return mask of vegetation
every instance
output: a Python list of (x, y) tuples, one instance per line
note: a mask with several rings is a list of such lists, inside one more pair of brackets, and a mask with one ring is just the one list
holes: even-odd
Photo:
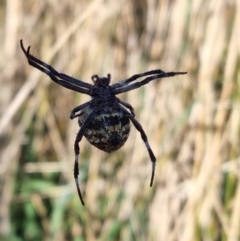
[[(21, 241), (52, 240), (64, 241), (101, 240), (197, 241), (208, 240), (240, 240), (240, 93), (239, 28), (240, 20), (239, 1), (191, 0), (174, 1), (128, 0), (112, 1), (108, 0), (54, 1), (9, 0), (0, 2), (0, 15), (2, 24), (0, 34), (1, 45), (0, 66), (1, 70), (0, 119), (0, 234), (1, 240)], [(137, 73), (159, 68), (168, 71), (188, 71), (187, 75), (155, 81), (148, 85), (120, 96), (135, 108), (136, 116), (144, 128), (158, 161), (154, 185), (150, 188), (151, 165), (147, 151), (137, 131), (133, 127), (127, 143), (118, 151), (110, 154), (104, 153), (90, 145), (84, 138), (80, 145), (80, 182), (86, 206), (82, 206), (78, 198), (73, 177), (74, 152), (73, 145), (78, 128), (77, 120), (69, 120), (70, 111), (76, 106), (88, 100), (88, 96), (73, 92), (55, 84), (44, 74), (29, 66), (19, 44), (21, 38), (26, 46), (31, 45), (31, 53), (53, 66), (59, 71), (90, 83), (92, 74), (103, 76), (112, 73), (112, 82), (116, 82)]]

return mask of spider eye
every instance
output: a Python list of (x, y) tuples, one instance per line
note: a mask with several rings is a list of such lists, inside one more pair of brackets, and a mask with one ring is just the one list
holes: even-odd
[(107, 77), (104, 77), (100, 78), (100, 82), (101, 86), (108, 86), (110, 84), (111, 80), (111, 75), (109, 74), (108, 73)]
[(110, 80), (107, 76), (107, 79), (106, 77), (102, 77), (101, 79), (100, 77), (100, 85), (103, 86), (108, 86), (110, 82)]
[(94, 75), (92, 76), (92, 80), (95, 86), (99, 86), (99, 87), (103, 86), (101, 87), (108, 86), (110, 83), (111, 79), (111, 75), (109, 74), (108, 73), (107, 77), (105, 77), (99, 78), (98, 75)]

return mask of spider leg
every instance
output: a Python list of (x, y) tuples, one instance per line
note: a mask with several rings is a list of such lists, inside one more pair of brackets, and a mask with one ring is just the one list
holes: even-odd
[(82, 138), (87, 127), (96, 113), (96, 109), (94, 109), (89, 115), (80, 129), (76, 137), (74, 145), (75, 156), (74, 169), (74, 177), (78, 193), (80, 200), (83, 206), (84, 204), (85, 206), (81, 192), (78, 178), (79, 174), (79, 164), (78, 162), (79, 158), (80, 150), (79, 144)]
[(171, 77), (178, 75), (188, 74), (186, 73), (188, 72), (163, 72), (162, 74), (158, 74), (156, 75), (150, 76), (139, 82), (137, 82), (127, 86), (118, 88), (113, 90), (113, 93), (116, 94), (122, 93), (125, 92), (141, 87), (141, 86), (149, 83), (149, 82), (154, 80), (157, 79)]
[(116, 88), (122, 87), (128, 84), (133, 81), (137, 80), (139, 78), (150, 75), (162, 74), (165, 73), (165, 72), (159, 69), (158, 70), (154, 70), (145, 72), (144, 73), (136, 74), (129, 78), (121, 81), (115, 84), (111, 85), (111, 87)]
[(119, 103), (129, 109), (131, 113), (132, 117), (136, 117), (135, 116), (134, 108), (128, 103), (119, 99), (120, 98), (115, 97), (118, 102)]
[(152, 187), (155, 173), (156, 159), (156, 158), (150, 146), (146, 135), (140, 123), (134, 118), (130, 116), (129, 118), (132, 122), (136, 129), (140, 132), (142, 140), (143, 140), (148, 151), (152, 164), (152, 173), (150, 183), (150, 187)]
[(72, 90), (82, 93), (90, 95), (90, 87), (93, 85), (84, 82), (75, 78), (74, 78), (62, 73), (59, 73), (51, 66), (30, 54), (30, 46), (26, 49), (24, 48), (22, 40), (20, 40), (20, 45), (25, 55), (28, 60), (29, 65), (30, 65), (36, 68), (49, 76), (52, 80), (60, 85)]
[(76, 107), (72, 110), (70, 115), (70, 119), (73, 119), (80, 116), (81, 114), (80, 113), (78, 114), (75, 113), (81, 110), (89, 105), (94, 101), (92, 100), (90, 101), (89, 101)]

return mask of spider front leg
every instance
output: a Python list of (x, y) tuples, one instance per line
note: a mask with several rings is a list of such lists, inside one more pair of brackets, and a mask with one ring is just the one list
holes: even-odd
[(77, 91), (77, 92), (90, 95), (90, 89), (92, 85), (91, 85), (80, 80), (74, 78), (62, 73), (60, 73), (57, 71), (50, 65), (44, 62), (30, 54), (30, 45), (26, 50), (24, 47), (23, 42), (24, 41), (20, 40), (20, 44), (21, 48), (27, 59), (29, 64), (30, 65), (46, 74), (47, 75), (56, 83), (62, 86), (71, 90)]
[(121, 81), (117, 83), (112, 85), (113, 88), (117, 88), (122, 87), (129, 84), (129, 83), (134, 81), (142, 77), (152, 75), (161, 74), (166, 73), (160, 69), (158, 69), (156, 70), (148, 71), (143, 73), (137, 74), (134, 75), (127, 79)]
[(125, 82), (121, 83), (120, 84), (120, 85), (113, 89), (113, 94), (118, 94), (126, 92), (131, 90), (136, 89), (144, 85), (145, 85), (154, 80), (171, 77), (178, 75), (183, 75), (188, 73), (186, 72), (164, 72), (160, 70), (158, 70), (162, 72), (159, 74), (154, 75), (147, 77), (144, 79), (142, 81), (133, 83), (134, 84), (126, 85), (129, 84), (131, 82), (131, 78), (127, 79)]
[(79, 174), (79, 164), (78, 162), (80, 153), (80, 149), (79, 144), (84, 134), (87, 127), (96, 113), (96, 110), (94, 109), (87, 118), (82, 126), (79, 131), (76, 137), (76, 139), (74, 145), (75, 156), (74, 169), (74, 177), (78, 193), (80, 200), (83, 206), (84, 204), (85, 206), (81, 192), (78, 178)]
[(136, 129), (140, 132), (142, 140), (143, 140), (148, 151), (152, 164), (152, 173), (150, 183), (150, 187), (152, 187), (153, 182), (155, 173), (156, 159), (156, 158), (150, 146), (146, 135), (140, 123), (134, 118), (130, 116), (131, 117), (129, 117)]
[(90, 101), (89, 101), (83, 104), (76, 107), (72, 110), (70, 115), (70, 119), (73, 119), (80, 116), (81, 114), (80, 113), (76, 114), (76, 112), (78, 112), (89, 105), (94, 101), (92, 100)]
[(118, 103), (119, 103), (124, 106), (130, 110), (131, 114), (132, 117), (136, 117), (135, 116), (134, 108), (128, 103), (119, 99), (120, 98), (114, 97), (117, 99)]

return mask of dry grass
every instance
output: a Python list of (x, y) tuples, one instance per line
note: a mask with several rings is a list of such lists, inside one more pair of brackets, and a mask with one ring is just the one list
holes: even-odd
[[(104, 1), (100, 0), (84, 1), (38, 1), (30, 0), (24, 1), (8, 0), (5, 7), (1, 1), (0, 17), (4, 23), (0, 30), (1, 49), (0, 66), (1, 70), (0, 121), (0, 236), (13, 240), (155, 240), (159, 241), (228, 240), (235, 241), (240, 240), (240, 122), (239, 73), (240, 33), (240, 4), (238, 0), (153, 1), (149, 0), (131, 1)], [(134, 105), (137, 118), (145, 129), (150, 143), (158, 159), (154, 188), (149, 188), (151, 165), (147, 152), (138, 132), (133, 127), (129, 139), (123, 148), (111, 155), (101, 152), (90, 145), (85, 139), (81, 142), (80, 181), (87, 207), (81, 207), (74, 185), (72, 172), (74, 159), (73, 142), (78, 129), (77, 121), (69, 121), (69, 114), (72, 108), (85, 101), (89, 98), (70, 91), (54, 84), (43, 74), (29, 66), (19, 46), (19, 39), (24, 39), (25, 46), (31, 45), (33, 54), (52, 65), (58, 70), (86, 81), (94, 74), (104, 75), (111, 73), (114, 82), (140, 72), (160, 68), (167, 71), (188, 71), (188, 75), (155, 82), (120, 97)]]

